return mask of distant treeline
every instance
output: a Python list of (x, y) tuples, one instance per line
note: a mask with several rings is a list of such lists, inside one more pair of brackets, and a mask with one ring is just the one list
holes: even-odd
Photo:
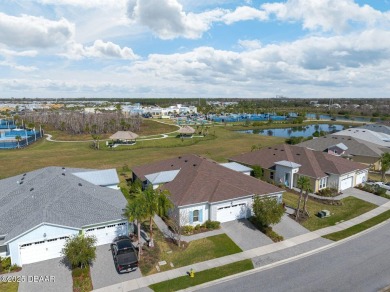
[[(64, 131), (70, 134), (90, 134), (97, 135), (105, 133), (113, 133), (119, 130), (138, 132), (140, 129), (142, 123), (142, 119), (139, 115), (126, 117), (119, 112), (108, 112), (96, 114), (92, 113), (83, 113), (71, 111), (66, 111), (58, 112), (49, 111), (45, 112), (29, 112), (23, 115), (24, 124), (36, 126), (43, 125), (41, 126), (49, 125), (55, 129)], [(21, 123), (20, 118), (18, 118), (18, 123)]]

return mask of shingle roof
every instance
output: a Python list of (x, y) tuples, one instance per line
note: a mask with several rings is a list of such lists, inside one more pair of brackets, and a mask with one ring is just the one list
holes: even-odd
[(162, 188), (170, 191), (172, 200), (176, 206), (182, 206), (204, 202), (208, 202), (212, 203), (256, 194), (263, 195), (284, 191), (277, 187), (236, 171), (226, 168), (211, 160), (195, 155), (190, 154), (177, 157), (170, 159), (149, 164), (135, 167), (132, 170), (135, 175), (142, 180), (145, 180), (145, 175), (161, 171), (174, 170), (180, 170), (174, 180), (165, 184)]
[(122, 215), (122, 210), (126, 205), (126, 200), (120, 191), (98, 186), (84, 180), (72, 174), (72, 172), (81, 172), (85, 170), (81, 169), (63, 169), (59, 167), (49, 167), (16, 176), (0, 180), (0, 199), (1, 203), (0, 208), (0, 234), (6, 234), (5, 242), (13, 238), (39, 224), (44, 222), (77, 228), (87, 225), (106, 222), (121, 219)]
[(382, 147), (368, 141), (363, 140), (349, 136), (335, 135), (329, 135), (320, 137), (297, 144), (296, 146), (305, 147), (318, 151), (324, 151), (330, 147), (341, 142), (349, 148), (345, 152), (346, 155), (366, 156), (373, 157), (380, 157), (383, 152)]
[(373, 143), (383, 147), (383, 146), (390, 147), (390, 135), (385, 134), (380, 132), (375, 132), (370, 130), (358, 128), (350, 128), (352, 129), (343, 130), (335, 133), (332, 135), (341, 135), (345, 136), (345, 135), (353, 137)]
[(389, 124), (367, 124), (362, 126), (358, 127), (370, 130), (375, 132), (379, 132), (384, 133), (390, 135), (390, 128)]
[(365, 165), (332, 155), (323, 152), (315, 151), (302, 147), (284, 144), (271, 147), (266, 147), (259, 150), (232, 157), (229, 160), (249, 165), (259, 165), (264, 168), (271, 169), (275, 167), (275, 162), (285, 160), (296, 163), (301, 165), (298, 173), (312, 177), (319, 178), (327, 176), (327, 173), (338, 174), (344, 174), (355, 170), (368, 168)]

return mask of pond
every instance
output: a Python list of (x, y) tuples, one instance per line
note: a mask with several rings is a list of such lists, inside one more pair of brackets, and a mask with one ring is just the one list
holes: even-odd
[(312, 136), (314, 132), (319, 131), (323, 131), (327, 133), (331, 133), (343, 130), (349, 126), (340, 125), (324, 124), (314, 124), (310, 125), (301, 126), (286, 128), (274, 128), (266, 129), (244, 130), (236, 131), (240, 133), (253, 134), (257, 134), (267, 136), (285, 137), (284, 138), (303, 136), (301, 137), (307, 137)]

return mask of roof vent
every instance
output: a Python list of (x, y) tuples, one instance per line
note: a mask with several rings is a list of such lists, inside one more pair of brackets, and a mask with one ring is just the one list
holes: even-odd
[(284, 151), (284, 149), (279, 150), (282, 151)]
[(185, 160), (185, 162), (188, 162), (188, 160)]
[(275, 153), (272, 155), (277, 155)]
[(34, 190), (34, 188), (32, 188), (31, 187), (30, 192)]
[(26, 176), (26, 173), (24, 173), (23, 176)]
[(297, 156), (300, 156), (300, 153), (296, 153)]
[(23, 184), (23, 181), (22, 181), (18, 184)]
[(171, 168), (172, 167), (175, 165), (171, 164)]
[(80, 183), (78, 183), (78, 186), (82, 186), (82, 184)]
[(62, 167), (63, 171), (65, 168), (66, 167)]
[(181, 159), (183, 157), (179, 156), (178, 159)]
[(65, 173), (62, 173), (63, 176), (65, 176)]
[(198, 165), (197, 164), (193, 164), (194, 167)]
[(272, 147), (268, 147), (268, 149), (272, 149)]
[(21, 179), (23, 182), (24, 178), (24, 177), (22, 177)]

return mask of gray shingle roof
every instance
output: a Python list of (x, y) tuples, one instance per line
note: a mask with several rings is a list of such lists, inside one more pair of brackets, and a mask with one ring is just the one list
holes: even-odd
[(78, 228), (88, 225), (122, 219), (122, 210), (126, 205), (127, 202), (120, 191), (107, 188), (95, 185), (72, 174), (72, 172), (81, 172), (85, 169), (63, 169), (59, 167), (48, 167), (20, 175), (15, 176), (6, 179), (0, 180), (0, 200), (2, 203), (0, 206), (0, 234), (6, 234), (4, 241), (6, 242), (37, 225), (43, 222)]
[(346, 155), (364, 156), (373, 157), (380, 157), (383, 152), (382, 147), (368, 141), (363, 140), (353, 137), (349, 136), (337, 135), (328, 135), (321, 137), (306, 141), (296, 145), (296, 146), (305, 147), (318, 151), (324, 151), (335, 144), (342, 143), (348, 147), (348, 148), (345, 152)]
[(384, 133), (390, 135), (390, 127), (389, 125), (379, 124), (369, 124), (361, 126), (358, 128), (362, 128), (370, 130), (375, 132), (379, 132)]

